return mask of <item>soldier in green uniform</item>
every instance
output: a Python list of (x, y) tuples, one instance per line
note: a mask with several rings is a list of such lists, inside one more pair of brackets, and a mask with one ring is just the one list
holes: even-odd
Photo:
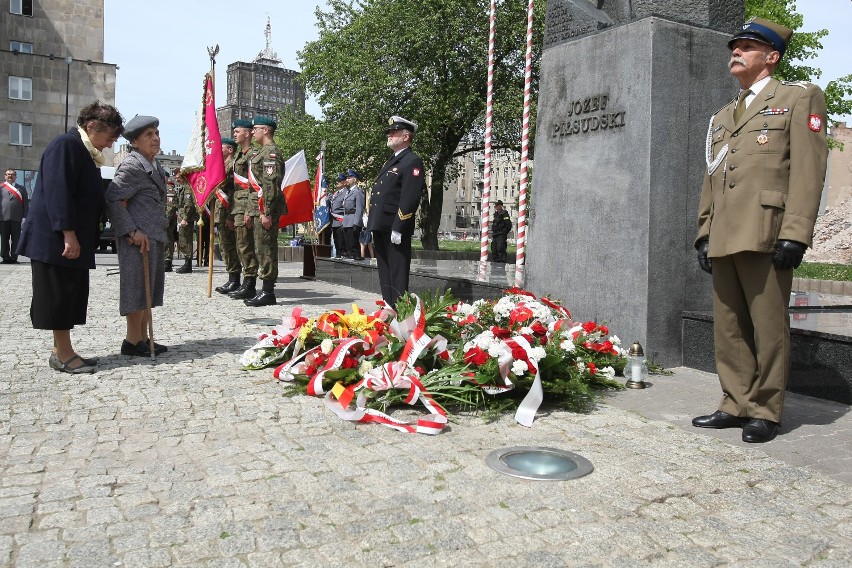
[(222, 147), (225, 164), (226, 178), (222, 186), (216, 190), (216, 197), (218, 209), (218, 232), (220, 252), (229, 276), (228, 282), (214, 289), (219, 293), (226, 294), (238, 288), (240, 284), (240, 275), (242, 269), (237, 251), (235, 227), (230, 209), (233, 202), (234, 187), (233, 178), (233, 167), (238, 145), (233, 138), (222, 138)]
[(193, 236), (196, 229), (196, 222), (198, 218), (194, 200), (191, 190), (185, 182), (185, 181), (179, 178), (175, 187), (175, 195), (177, 202), (176, 214), (177, 216), (178, 238), (178, 253), (183, 256), (184, 264), (178, 268), (173, 271), (181, 274), (192, 272), (193, 243)]
[(247, 299), (243, 302), (249, 306), (264, 306), (276, 304), (274, 289), (278, 274), (278, 225), (280, 216), (287, 213), (286, 203), (281, 187), (285, 171), (285, 162), (273, 140), (274, 132), (278, 124), (271, 118), (257, 115), (253, 120), (253, 135), (260, 148), (254, 151), (250, 157), (250, 182), (257, 192), (257, 209), (251, 208), (246, 215), (253, 217), (255, 244), (258, 261), (258, 276), (263, 282), (262, 290), (253, 298)]
[(258, 265), (254, 244), (254, 229), (251, 217), (246, 217), (246, 212), (251, 208), (253, 200), (256, 204), (256, 192), (252, 189), (248, 180), (249, 156), (251, 150), (252, 132), (252, 125), (250, 120), (237, 119), (232, 124), (234, 138), (238, 145), (238, 149), (233, 162), (234, 197), (230, 215), (234, 222), (236, 239), (236, 246), (244, 277), (242, 285), (227, 294), (231, 299), (249, 299), (256, 296), (256, 280)]
[(167, 197), (165, 206), (168, 225), (167, 228), (167, 240), (165, 244), (165, 251), (164, 255), (165, 265), (165, 272), (172, 272), (173, 268), (172, 266), (173, 262), (175, 235), (177, 231), (177, 218), (176, 214), (177, 208), (176, 189), (176, 185), (175, 181), (179, 172), (179, 168), (173, 168), (172, 176), (167, 182)]

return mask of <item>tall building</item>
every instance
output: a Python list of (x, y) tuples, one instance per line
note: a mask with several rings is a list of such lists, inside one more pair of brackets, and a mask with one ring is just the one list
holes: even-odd
[(222, 136), (230, 136), (230, 125), (234, 119), (250, 119), (258, 115), (276, 117), (279, 111), (287, 109), (303, 113), (305, 109), (305, 93), (300, 81), (300, 73), (283, 67), (282, 62), (271, 45), (271, 24), (268, 18), (265, 31), (266, 46), (251, 63), (241, 62), (230, 63), (227, 69), (227, 104), (217, 109), (217, 117)]
[[(81, 108), (95, 100), (115, 104), (116, 65), (104, 62), (104, 0), (56, 0), (49, 2), (34, 2), (30, 0), (8, 0), (1, 9), (5, 12), (0, 20), (0, 63), (5, 91), (0, 93), (0, 167), (18, 170), (18, 179), (31, 193), (42, 152), (51, 140), (76, 124), (76, 118)], [(104, 152), (108, 165), (112, 164), (112, 151), (108, 149)]]
[(823, 193), (823, 202), (820, 209), (837, 207), (842, 203), (852, 198), (852, 128), (848, 127), (846, 122), (841, 122), (831, 128), (830, 135), (838, 142), (844, 145), (844, 149), (835, 148), (830, 151), (828, 161), (828, 169), (826, 179), (826, 189)]

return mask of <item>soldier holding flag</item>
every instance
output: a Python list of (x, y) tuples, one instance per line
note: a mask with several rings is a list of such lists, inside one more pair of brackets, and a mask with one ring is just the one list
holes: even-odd
[[(252, 125), (250, 120), (239, 119), (232, 122), (234, 139), (239, 146), (233, 162), (234, 197), (230, 217), (235, 225), (236, 246), (243, 272), (244, 279), (242, 285), (227, 294), (233, 299), (249, 299), (257, 295), (255, 286), (258, 264), (254, 244), (254, 230), (251, 217), (247, 215), (252, 202), (256, 202), (256, 194), (248, 182), (249, 156), (251, 150), (252, 132)], [(239, 278), (235, 283), (239, 284)]]
[(216, 198), (219, 203), (218, 232), (221, 256), (226, 266), (229, 278), (227, 283), (214, 289), (220, 293), (225, 294), (239, 288), (240, 276), (242, 268), (237, 251), (236, 235), (234, 221), (231, 215), (231, 206), (234, 200), (234, 182), (233, 173), (237, 147), (237, 142), (231, 138), (222, 138), (222, 147), (225, 163), (226, 179), (223, 186), (216, 190)]

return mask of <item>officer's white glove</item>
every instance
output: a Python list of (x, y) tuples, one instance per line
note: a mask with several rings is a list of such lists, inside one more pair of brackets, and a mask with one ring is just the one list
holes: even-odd
[(396, 231), (392, 231), (391, 234), (391, 241), (392, 243), (397, 245), (401, 243), (401, 233)]

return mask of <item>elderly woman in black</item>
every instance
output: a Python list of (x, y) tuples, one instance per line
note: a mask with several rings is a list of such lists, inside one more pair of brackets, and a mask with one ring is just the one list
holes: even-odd
[[(116, 236), (120, 276), (120, 314), (126, 317), (126, 336), (121, 347), (122, 355), (145, 356), (150, 354), (150, 339), (148, 335), (148, 317), (142, 255), (148, 255), (150, 269), (149, 280), (153, 306), (163, 306), (164, 278), (164, 249), (167, 238), (167, 219), (165, 213), (166, 187), (166, 173), (154, 157), (160, 152), (159, 121), (156, 117), (137, 115), (126, 124), (123, 136), (131, 143), (131, 152), (120, 164), (106, 193), (107, 208)], [(155, 353), (162, 353), (168, 349), (164, 346), (155, 343)]]
[(74, 326), (86, 323), (89, 289), (89, 270), (95, 268), (95, 252), (98, 243), (99, 223), (104, 204), (103, 189), (99, 166), (104, 164), (103, 150), (114, 143), (122, 131), (123, 118), (115, 107), (96, 101), (81, 109), (75, 127), (51, 141), (43, 153), (26, 221), (23, 226), (17, 253), (31, 258), (33, 296), (30, 311), (33, 328), (53, 331), (53, 347), (48, 364), (55, 370), (68, 373), (91, 373), (96, 371), (97, 360), (79, 357), (72, 345), (70, 331)]

